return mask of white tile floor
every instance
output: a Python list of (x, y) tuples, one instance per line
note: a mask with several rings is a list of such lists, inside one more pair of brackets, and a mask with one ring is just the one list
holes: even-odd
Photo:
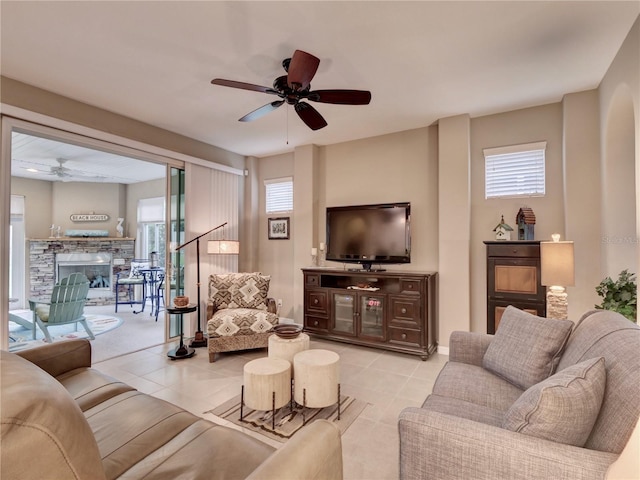
[[(397, 421), (399, 411), (408, 406), (419, 406), (430, 392), (438, 372), (447, 360), (446, 356), (436, 354), (424, 363), (418, 357), (321, 340), (311, 340), (311, 348), (321, 348), (334, 351), (341, 356), (341, 388), (343, 393), (368, 402), (368, 406), (342, 436), (345, 480), (397, 479), (399, 448)], [(266, 355), (266, 349), (223, 354), (213, 364), (209, 363), (206, 348), (198, 348), (195, 356), (189, 359), (171, 361), (165, 354), (174, 344), (159, 346), (97, 363), (94, 367), (144, 392), (174, 403), (197, 415), (233, 428), (240, 428), (209, 413), (203, 413), (240, 393), (243, 367), (246, 362)], [(257, 437), (275, 446), (281, 445), (258, 435)]]

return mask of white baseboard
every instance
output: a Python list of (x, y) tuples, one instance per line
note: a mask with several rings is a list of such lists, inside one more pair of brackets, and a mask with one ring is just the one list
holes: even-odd
[(442, 346), (438, 346), (437, 349), (437, 353), (444, 355), (449, 355), (449, 347)]

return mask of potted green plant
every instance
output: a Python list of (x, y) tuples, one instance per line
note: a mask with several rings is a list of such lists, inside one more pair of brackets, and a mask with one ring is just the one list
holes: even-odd
[(610, 277), (605, 278), (596, 288), (596, 291), (603, 300), (601, 304), (594, 306), (598, 309), (604, 309), (616, 311), (624, 316), (633, 322), (637, 322), (637, 287), (635, 274), (629, 272), (625, 269), (619, 275), (618, 280), (614, 282)]

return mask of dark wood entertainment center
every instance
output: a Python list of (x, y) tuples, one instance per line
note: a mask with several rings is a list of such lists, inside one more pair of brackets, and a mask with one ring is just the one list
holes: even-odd
[(352, 271), (322, 268), (304, 268), (304, 328), (309, 334), (327, 339), (417, 355), (425, 360), (437, 349), (437, 272), (396, 272)]

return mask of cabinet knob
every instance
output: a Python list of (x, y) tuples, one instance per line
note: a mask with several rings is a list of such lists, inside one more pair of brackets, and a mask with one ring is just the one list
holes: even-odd
[(408, 287), (409, 289), (413, 289), (413, 284), (409, 284)]
[(407, 313), (407, 309), (406, 308), (402, 308), (401, 311), (402, 314), (406, 314)]
[(512, 253), (516, 254), (517, 253), (517, 249), (513, 249)]
[(318, 326), (319, 325), (319, 321), (315, 320), (317, 321), (314, 321), (314, 326)]
[(407, 337), (406, 333), (402, 333), (401, 337), (404, 341)]
[(316, 306), (319, 302), (320, 301), (316, 298), (315, 300), (314, 298), (314, 304), (316, 304)]

